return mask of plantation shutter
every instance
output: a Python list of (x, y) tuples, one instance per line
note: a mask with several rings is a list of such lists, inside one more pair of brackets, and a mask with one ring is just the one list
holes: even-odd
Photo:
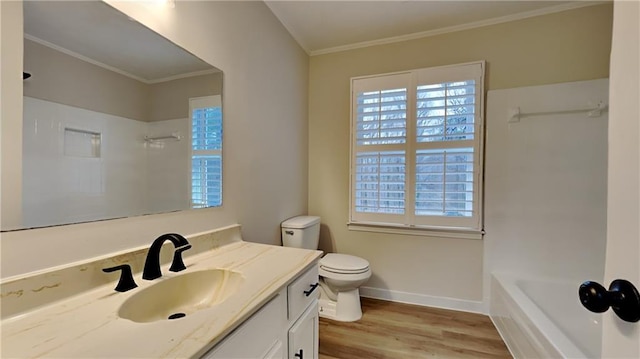
[(352, 163), (352, 173), (354, 185), (352, 193), (354, 208), (353, 212), (358, 220), (392, 222), (398, 222), (405, 215), (405, 191), (407, 174), (405, 160), (406, 156), (408, 103), (409, 89), (406, 82), (411, 79), (409, 73), (365, 79), (357, 82), (353, 89), (354, 102), (353, 106), (354, 146), (355, 157)]
[(483, 62), (417, 70), (403, 73), (352, 79), (352, 128), (351, 223), (389, 224), (403, 226), (444, 227), (480, 229), (482, 112), (483, 74)]

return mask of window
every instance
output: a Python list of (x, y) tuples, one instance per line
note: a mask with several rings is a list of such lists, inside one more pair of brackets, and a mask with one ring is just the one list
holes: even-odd
[(352, 78), (352, 121), (351, 184), (350, 224), (378, 225), (395, 227), (481, 230), (481, 209), (483, 94), (484, 62), (423, 69), (399, 73)]
[(221, 206), (222, 202), (222, 116), (221, 95), (195, 98), (189, 100), (191, 123), (192, 142), (191, 151), (191, 208), (199, 208)]

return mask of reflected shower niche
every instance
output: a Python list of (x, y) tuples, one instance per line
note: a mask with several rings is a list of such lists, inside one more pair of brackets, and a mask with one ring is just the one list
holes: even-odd
[(100, 158), (101, 140), (101, 134), (97, 132), (86, 131), (70, 128), (64, 128), (64, 140), (63, 147), (65, 156), (76, 157), (81, 157)]

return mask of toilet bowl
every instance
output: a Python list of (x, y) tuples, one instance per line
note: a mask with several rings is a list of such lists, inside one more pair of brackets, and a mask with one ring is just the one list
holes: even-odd
[[(319, 280), (320, 286), (319, 315), (325, 318), (347, 322), (359, 320), (362, 316), (359, 292), (359, 287), (365, 283), (372, 276), (368, 261), (362, 258), (350, 255), (333, 253), (328, 253), (319, 261)], [(287, 220), (282, 223), (281, 228), (283, 246), (300, 248), (317, 249), (319, 237), (320, 218), (315, 216), (299, 216)]]
[(320, 260), (319, 269), (321, 292), (319, 304), (319, 316), (334, 320), (347, 322), (361, 320), (362, 314), (359, 292), (359, 287), (368, 281), (371, 276), (371, 272), (368, 261), (356, 256), (343, 254), (329, 253)]

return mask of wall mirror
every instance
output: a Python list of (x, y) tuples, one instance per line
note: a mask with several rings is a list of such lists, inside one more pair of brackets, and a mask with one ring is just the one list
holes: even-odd
[(2, 223), (2, 231), (119, 218), (221, 205), (222, 121), (222, 72), (101, 1), (24, 1), (24, 8), (24, 92), (21, 214), (19, 222)]

